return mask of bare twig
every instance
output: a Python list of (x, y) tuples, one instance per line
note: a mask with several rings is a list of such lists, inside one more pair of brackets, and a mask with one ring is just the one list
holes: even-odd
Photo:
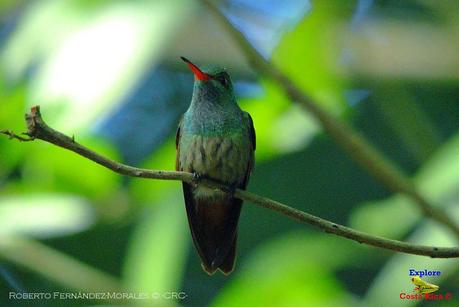
[[(17, 134), (10, 130), (2, 129), (4, 130), (0, 130), (0, 134), (8, 135), (9, 139), (16, 139), (23, 142), (33, 141), (34, 139), (35, 138), (27, 137), (23, 137)], [(26, 135), (24, 132), (23, 135), (25, 134)]]
[[(262, 207), (270, 209), (287, 216), (297, 221), (315, 226), (320, 228), (326, 232), (330, 233), (372, 246), (404, 253), (428, 256), (435, 258), (459, 258), (459, 248), (455, 247), (437, 247), (413, 244), (384, 238), (364, 233), (329, 221), (293, 208), (278, 202), (237, 188), (234, 193), (235, 197), (245, 200)], [(128, 176), (164, 180), (177, 180), (190, 183), (194, 182), (193, 174), (185, 172), (173, 171), (150, 170), (133, 167), (123, 164), (117, 162), (102, 156), (79, 144), (72, 138), (65, 135), (49, 127), (43, 120), (41, 116), (39, 107), (36, 106), (31, 109), (31, 113), (26, 115), (26, 120), (28, 128), (27, 135), (33, 139), (40, 139), (53, 144), (57, 146), (65, 148), (99, 164), (120, 174)], [(220, 189), (227, 191), (228, 188), (210, 180), (199, 180), (198, 184)], [(8, 134), (10, 136), (15, 134)]]
[(272, 63), (263, 58), (259, 53), (248, 41), (241, 32), (234, 27), (231, 23), (210, 0), (201, 0), (234, 39), (238, 44), (245, 55), (250, 65), (260, 73), (273, 79), (280, 85), (292, 101), (297, 102), (321, 122), (324, 129), (349, 155), (375, 178), (384, 184), (393, 191), (407, 195), (413, 199), (424, 215), (446, 226), (459, 237), (459, 226), (442, 210), (433, 206), (424, 196), (419, 193), (411, 181), (397, 166), (374, 147), (361, 135), (345, 122), (333, 117), (324, 110), (310, 97), (306, 94), (290, 79)]

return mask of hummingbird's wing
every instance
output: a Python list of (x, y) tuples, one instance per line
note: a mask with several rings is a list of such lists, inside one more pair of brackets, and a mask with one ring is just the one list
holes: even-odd
[(247, 124), (249, 132), (250, 139), (253, 151), (257, 150), (256, 149), (256, 135), (253, 123), (253, 121), (249, 113), (245, 112), (244, 113), (244, 117), (245, 115), (247, 122), (248, 120)]
[(246, 119), (249, 137), (251, 145), (251, 157), (249, 161), (243, 186), (239, 188), (245, 189), (248, 183), (249, 178), (253, 169), (255, 161), (256, 139), (256, 135), (253, 123), (253, 121), (249, 113), (245, 112), (244, 111), (244, 115)]
[[(250, 150), (250, 159), (246, 171), (244, 180), (240, 188), (245, 190), (255, 163), (256, 136), (252, 118), (248, 112), (244, 112), (244, 116), (246, 120), (246, 124), (248, 131), (249, 138), (251, 147)], [(226, 274), (231, 273), (234, 267), (236, 253), (237, 231), (237, 221), (240, 213), (240, 209), (242, 205), (242, 201), (238, 199), (233, 199), (233, 207), (237, 208), (237, 212), (233, 215), (237, 216), (236, 223), (234, 231), (234, 239), (232, 245), (228, 254), (219, 268)]]
[(180, 158), (180, 147), (181, 129), (183, 120), (183, 116), (178, 124), (178, 128), (176, 132), (176, 170), (179, 171), (181, 170), (179, 156)]

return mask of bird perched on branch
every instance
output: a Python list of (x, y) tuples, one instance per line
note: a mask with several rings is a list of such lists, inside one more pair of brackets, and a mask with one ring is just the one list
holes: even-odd
[(233, 271), (236, 254), (237, 226), (242, 204), (242, 200), (233, 197), (231, 193), (198, 185), (199, 178), (206, 178), (214, 180), (232, 189), (237, 188), (245, 189), (254, 164), (254, 153), (256, 146), (255, 133), (252, 120), (249, 114), (241, 110), (236, 101), (230, 76), (224, 69), (217, 68), (201, 69), (187, 59), (182, 57), (194, 74), (195, 78), (193, 94), (190, 105), (179, 124), (176, 136), (176, 169), (193, 173), (197, 179), (197, 184), (183, 183), (183, 190), (188, 220), (194, 244), (201, 259), (203, 269), (211, 276), (219, 268), (225, 275)]

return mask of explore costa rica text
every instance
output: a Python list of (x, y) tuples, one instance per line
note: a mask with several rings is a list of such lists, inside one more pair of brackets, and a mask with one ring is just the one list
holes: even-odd
[(418, 271), (414, 269), (409, 269), (409, 276), (415, 276), (417, 275), (421, 277), (421, 278), (424, 276), (440, 276), (441, 274), (441, 272), (440, 271), (430, 270), (424, 269), (426, 270), (420, 270)]

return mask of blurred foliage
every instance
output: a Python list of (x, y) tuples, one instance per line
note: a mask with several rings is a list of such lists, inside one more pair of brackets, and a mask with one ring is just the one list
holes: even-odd
[[(304, 232), (295, 232), (273, 237), (272, 240), (262, 245), (251, 255), (246, 264), (247, 268), (240, 276), (223, 290), (217, 298), (214, 306), (239, 306), (243, 305), (258, 306), (281, 306), (285, 304), (287, 297), (289, 305), (296, 306), (304, 305), (306, 301), (309, 305), (332, 306), (347, 306), (353, 303), (352, 299), (340, 283), (331, 273), (332, 271), (356, 261), (355, 252), (350, 243), (324, 235), (318, 236), (311, 236)], [(346, 251), (335, 256), (333, 251), (338, 245)], [(314, 251), (309, 247), (314, 245)], [(330, 255), (328, 258), (323, 255)]]
[[(175, 169), (174, 130), (191, 97), (192, 76), (178, 60), (178, 54), (200, 59), (198, 64), (225, 64), (232, 76), (241, 107), (252, 115), (257, 133), (257, 163), (248, 190), (317, 215), (373, 234), (424, 244), (458, 246), (458, 240), (442, 226), (425, 219), (407, 197), (393, 194), (367, 174), (324, 134), (314, 118), (297, 105), (291, 103), (275, 83), (267, 79), (256, 80), (240, 57), (208, 38), (231, 41), (195, 1), (126, 1), (51, 0), (47, 1), (3, 1), (0, 6), (0, 129), (24, 130), (23, 115), (31, 105), (41, 104), (44, 119), (55, 128), (75, 137), (77, 141), (110, 158), (150, 169)], [(457, 306), (458, 261), (396, 254), (361, 245), (311, 229), (272, 212), (245, 204), (240, 221), (236, 270), (228, 277), (219, 274), (209, 277), (202, 271), (190, 237), (179, 182), (124, 178), (70, 152), (43, 142), (20, 143), (0, 136), (0, 306), (18, 303), (7, 299), (9, 292), (98, 291), (118, 290), (120, 285), (133, 292), (185, 291), (186, 299), (133, 300), (129, 303), (142, 305), (231, 306), (395, 306), (409, 303), (399, 299), (400, 292), (413, 290), (408, 275), (408, 268), (442, 270), (441, 278), (427, 280), (440, 285), (440, 293), (452, 292), (455, 299), (441, 306)], [(459, 35), (459, 7), (455, 1), (412, 0), (408, 1), (335, 0), (323, 1), (268, 1), (256, 2), (236, 0), (223, 3), (233, 22), (243, 20), (256, 44), (269, 29), (273, 62), (320, 105), (335, 116), (347, 121), (410, 175), (421, 194), (459, 221), (459, 103)], [(62, 306), (62, 300), (37, 301), (37, 306)], [(106, 304), (110, 302), (77, 300), (68, 305)], [(213, 59), (225, 57), (223, 62), (208, 63), (203, 54)], [(244, 88), (240, 84), (249, 84), (254, 91)]]
[(344, 97), (344, 91), (347, 81), (336, 74), (336, 70), (342, 57), (342, 52), (339, 34), (341, 24), (348, 20), (354, 9), (354, 1), (316, 1), (313, 8), (297, 26), (294, 30), (284, 36), (273, 55), (273, 61), (281, 68), (318, 103), (337, 116), (347, 109)]

